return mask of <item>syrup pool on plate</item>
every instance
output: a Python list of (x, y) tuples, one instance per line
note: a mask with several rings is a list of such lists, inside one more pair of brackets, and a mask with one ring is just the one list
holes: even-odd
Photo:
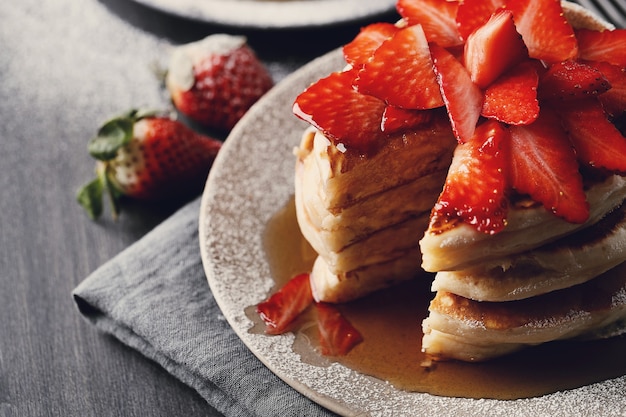
[[(454, 397), (509, 399), (534, 397), (582, 386), (626, 375), (626, 337), (622, 336), (604, 340), (552, 342), (483, 363), (468, 363), (456, 361), (432, 362), (421, 353), (421, 323), (427, 313), (428, 304), (432, 296), (429, 280), (415, 280), (339, 306), (343, 314), (362, 334), (364, 341), (355, 347), (348, 355), (340, 357), (322, 357), (318, 352), (319, 348), (313, 314), (304, 314), (295, 326), (296, 337), (293, 348), (303, 361), (318, 366), (326, 366), (331, 361), (335, 361), (359, 372), (388, 382), (398, 389)], [(267, 224), (264, 242), (276, 289), (298, 273), (310, 271), (316, 254), (301, 235), (296, 219), (294, 202), (292, 198)], [(250, 332), (263, 333), (263, 324), (251, 305), (246, 314), (256, 323)]]

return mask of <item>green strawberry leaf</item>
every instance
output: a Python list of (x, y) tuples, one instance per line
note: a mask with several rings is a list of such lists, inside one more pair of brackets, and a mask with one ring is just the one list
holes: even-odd
[(103, 211), (103, 204), (102, 199), (104, 186), (100, 177), (98, 177), (78, 190), (76, 197), (78, 202), (86, 211), (89, 217), (93, 220), (99, 218)]
[(100, 128), (96, 136), (89, 142), (88, 149), (90, 154), (95, 158), (99, 160), (106, 161), (115, 158), (118, 149), (130, 142), (133, 136), (133, 132), (134, 118), (130, 117), (118, 117), (107, 122)]

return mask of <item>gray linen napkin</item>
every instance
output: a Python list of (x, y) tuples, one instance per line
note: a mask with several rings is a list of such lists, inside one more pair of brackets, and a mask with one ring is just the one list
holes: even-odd
[(198, 219), (200, 202), (199, 198), (184, 207), (137, 242), (92, 273), (72, 293), (81, 314), (98, 329), (113, 336), (158, 363), (170, 373), (199, 392), (211, 405), (226, 416), (330, 416), (334, 414), (300, 394), (277, 377), (252, 354), (229, 326), (216, 303), (206, 280), (201, 260), (198, 236)]

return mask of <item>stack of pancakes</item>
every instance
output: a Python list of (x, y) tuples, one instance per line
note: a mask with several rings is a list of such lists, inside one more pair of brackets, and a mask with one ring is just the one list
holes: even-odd
[[(571, 337), (601, 337), (615, 335), (626, 327), (626, 178), (616, 175), (597, 178), (588, 185), (586, 191), (591, 213), (586, 224), (572, 224), (556, 217), (542, 207), (524, 200), (511, 201), (507, 228), (491, 236), (461, 223), (444, 229), (429, 224), (430, 212), (441, 192), (456, 144), (447, 119), (442, 116), (416, 131), (393, 138), (372, 155), (355, 155), (337, 148), (320, 132), (307, 130), (296, 153), (296, 210), (301, 231), (319, 255), (310, 274), (314, 297), (319, 301), (344, 302), (416, 276), (432, 277), (423, 271), (435, 273), (432, 289), (436, 292), (429, 308), (429, 315), (423, 323), (424, 335), (422, 349), (434, 358), (479, 361), (502, 355), (527, 346)], [(566, 16), (575, 27), (600, 28), (605, 26), (580, 7), (564, 5)]]
[(506, 230), (495, 235), (483, 234), (462, 223), (442, 232), (431, 226), (420, 242), (423, 254), (423, 266), (427, 271), (436, 272), (432, 287), (436, 294), (429, 307), (429, 315), (423, 323), (424, 336), (422, 348), (426, 353), (435, 357), (479, 361), (511, 352), (525, 346), (584, 335), (612, 333), (622, 326), (618, 321), (626, 319), (626, 265), (621, 265), (626, 259), (626, 179), (620, 176), (610, 176), (586, 190), (592, 214), (584, 225), (571, 224), (555, 217), (542, 207), (519, 204), (512, 208)]
[(354, 299), (403, 280), (410, 279), (422, 274), (419, 241), (428, 226), (430, 212), (443, 185), (456, 143), (446, 116), (442, 115), (418, 130), (390, 138), (376, 153), (367, 156), (339, 150), (322, 134), (311, 129), (306, 131), (297, 152), (295, 199), (298, 223), (304, 236), (319, 255), (314, 264), (311, 276), (313, 294), (318, 301), (342, 302)]

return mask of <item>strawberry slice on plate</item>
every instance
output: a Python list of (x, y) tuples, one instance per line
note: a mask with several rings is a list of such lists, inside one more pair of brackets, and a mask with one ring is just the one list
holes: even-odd
[(381, 44), (395, 34), (400, 29), (391, 23), (383, 22), (377, 22), (369, 25), (363, 28), (352, 41), (343, 46), (343, 52), (346, 62), (354, 66), (360, 66), (366, 63)]
[(303, 273), (292, 278), (282, 287), (275, 293), (266, 300), (257, 305), (257, 312), (266, 325), (266, 334), (280, 334), (286, 332), (293, 321), (313, 303), (313, 298), (310, 286), (309, 273)]
[(377, 140), (384, 137), (381, 127), (382, 116), (386, 106), (384, 102), (373, 96), (361, 94), (353, 88), (352, 84), (356, 74), (356, 70), (341, 72), (335, 72), (311, 85), (296, 98), (293, 107), (294, 114), (317, 128), (336, 144), (342, 143), (347, 148), (353, 148), (360, 152), (365, 152), (375, 146)]
[(626, 139), (613, 123), (609, 121), (599, 101), (593, 98), (585, 100), (577, 100), (562, 106), (559, 109), (563, 124), (575, 148), (579, 159), (581, 163), (619, 173), (626, 173)]
[(528, 57), (528, 51), (520, 35), (516, 30), (512, 13), (507, 10), (499, 10), (486, 23), (471, 34), (467, 40), (464, 51), (464, 63), (471, 76), (472, 81), (481, 88), (485, 88), (500, 76), (504, 72)]
[(464, 143), (472, 137), (481, 112), (483, 101), (483, 94), (479, 87), (473, 83), (467, 70), (449, 51), (437, 45), (431, 44), (431, 53), (437, 78), (448, 113), (453, 131), (459, 143)]
[(527, 194), (535, 201), (541, 203), (548, 210), (572, 223), (583, 223), (589, 217), (589, 208), (583, 188), (582, 176), (579, 172), (579, 167), (575, 152), (566, 133), (562, 128), (558, 116), (548, 108), (542, 108), (540, 115), (535, 122), (529, 125), (509, 127), (511, 140), (510, 161), (510, 185), (521, 194)]
[(442, 106), (443, 102), (433, 68), (428, 42), (420, 24), (401, 29), (391, 38), (384, 42), (375, 52), (373, 56), (361, 69), (355, 82), (355, 86), (359, 92), (377, 97), (390, 105), (412, 109), (428, 109)]
[(321, 353), (327, 356), (343, 356), (347, 354), (357, 345), (363, 341), (362, 335), (358, 331), (341, 313), (337, 307), (327, 303), (315, 303), (318, 319), (318, 326), (320, 339)]
[(508, 141), (509, 133), (500, 123), (494, 120), (488, 120), (476, 128), (475, 134), (467, 143), (457, 145), (443, 190), (433, 209), (431, 223), (436, 224), (441, 224), (460, 219), (465, 223), (471, 225), (481, 232), (492, 234), (497, 233), (506, 226), (507, 200), (505, 194), (507, 187)]
[(598, 31), (584, 29), (576, 30), (576, 37), (578, 41), (579, 55), (580, 59), (595, 61), (606, 62), (626, 68), (626, 29), (621, 29)]
[(475, 30), (487, 22), (494, 12), (503, 7), (505, 3), (505, 0), (464, 0), (459, 3), (456, 19), (459, 33), (464, 40), (467, 40), (470, 34)]
[(462, 44), (462, 39), (457, 27), (456, 16), (459, 3), (455, 1), (431, 0), (398, 0), (396, 4), (396, 8), (398, 12), (405, 20), (410, 25), (420, 24), (423, 28), (429, 42), (433, 42), (443, 47), (450, 47), (457, 46)]
[(512, 11), (516, 27), (528, 48), (530, 57), (545, 61), (549, 63), (554, 63), (575, 58), (578, 53), (577, 41), (572, 27), (565, 18), (560, 0), (509, 0), (505, 7)]
[(550, 67), (541, 78), (539, 92), (540, 98), (545, 99), (552, 99), (565, 100), (578, 99), (601, 94), (607, 91), (611, 88), (611, 84), (601, 71), (594, 67), (578, 61), (565, 61), (555, 64)]
[(537, 89), (539, 81), (539, 77), (533, 63), (529, 62), (525, 62), (506, 73), (489, 86), (485, 91), (485, 97), (481, 114), (485, 117), (495, 119), (507, 124), (516, 125), (530, 124), (538, 117), (540, 109), (537, 97)]

